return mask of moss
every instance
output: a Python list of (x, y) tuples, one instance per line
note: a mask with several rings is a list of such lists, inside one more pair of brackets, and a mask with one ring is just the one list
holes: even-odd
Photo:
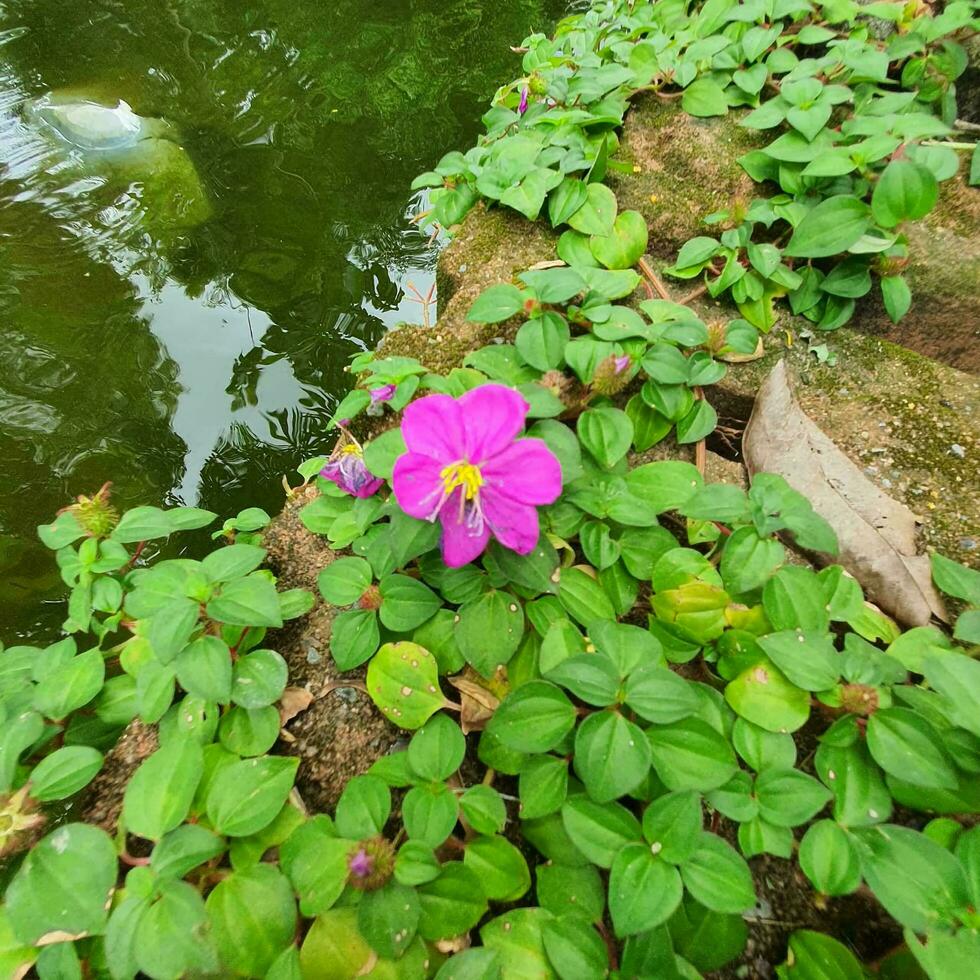
[(623, 208), (640, 210), (650, 226), (650, 252), (655, 255), (672, 259), (682, 244), (695, 235), (705, 233), (702, 221), (710, 213), (727, 208), (736, 197), (751, 198), (758, 190), (736, 161), (739, 156), (762, 145), (757, 135), (737, 125), (737, 115), (707, 119), (696, 119), (684, 113), (676, 102), (665, 103), (651, 96), (637, 101), (626, 122), (619, 157), (632, 167), (631, 173), (610, 176), (609, 182)]

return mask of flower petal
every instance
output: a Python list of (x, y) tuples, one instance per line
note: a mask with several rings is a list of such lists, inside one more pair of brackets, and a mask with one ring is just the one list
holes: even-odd
[(539, 539), (539, 524), (537, 511), (534, 507), (514, 500), (502, 494), (484, 491), (480, 494), (484, 518), (498, 541), (505, 547), (522, 555), (529, 554), (535, 547)]
[(466, 434), (467, 459), (472, 463), (480, 465), (507, 447), (521, 431), (530, 406), (520, 393), (511, 388), (495, 384), (487, 384), (472, 390), (460, 397), (458, 402)]
[(487, 488), (509, 497), (518, 502), (537, 505), (550, 504), (559, 497), (562, 487), (561, 467), (557, 458), (542, 440), (526, 438), (514, 442), (481, 467), (481, 473)]
[(455, 568), (465, 565), (477, 558), (485, 549), (490, 537), (490, 529), (484, 522), (476, 528), (459, 519), (460, 515), (455, 499), (451, 499), (440, 514), (443, 530), (441, 544), (443, 559), (448, 567)]
[(467, 440), (464, 427), (462, 406), (459, 401), (445, 394), (429, 395), (409, 404), (403, 412), (402, 434), (409, 451), (431, 457), (442, 462), (443, 466), (466, 457)]
[(430, 519), (443, 494), (443, 482), (439, 476), (444, 464), (428, 456), (409, 451), (398, 458), (393, 466), (392, 487), (396, 500), (403, 511), (413, 517), (424, 520)]

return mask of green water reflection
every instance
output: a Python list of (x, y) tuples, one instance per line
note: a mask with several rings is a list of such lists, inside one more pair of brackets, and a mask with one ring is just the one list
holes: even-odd
[[(376, 342), (388, 326), (418, 314), (403, 292), (407, 280), (427, 289), (435, 253), (405, 222), (412, 205), (407, 184), (443, 152), (474, 140), (481, 110), (499, 82), (515, 75), (520, 63), (507, 47), (534, 29), (547, 31), (564, 5), (556, 0), (91, 0), (0, 0), (0, 634), (7, 640), (58, 624), (60, 588), (49, 555), (35, 543), (34, 529), (72, 496), (113, 479), (119, 503), (184, 501), (228, 513), (248, 504), (279, 505), (282, 474), (325, 447), (322, 425), (345, 382), (342, 368), (353, 351)], [(64, 166), (64, 154), (24, 118), (24, 103), (53, 90), (73, 90), (96, 100), (126, 100), (139, 115), (168, 119), (204, 187), (205, 209), (189, 218), (175, 183)]]

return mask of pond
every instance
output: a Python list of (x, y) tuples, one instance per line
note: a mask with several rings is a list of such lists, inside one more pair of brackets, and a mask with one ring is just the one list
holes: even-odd
[[(282, 480), (300, 461), (329, 448), (323, 425), (348, 382), (343, 370), (350, 356), (400, 321), (421, 319), (410, 285), (425, 293), (432, 284), (435, 247), (409, 223), (418, 202), (408, 190), (411, 179), (449, 149), (471, 144), (493, 90), (520, 70), (510, 46), (534, 30), (549, 31), (565, 4), (556, 0), (301, 0), (0, 0), (0, 634), (8, 641), (54, 627), (64, 618), (57, 569), (34, 532), (71, 498), (113, 480), (116, 503), (194, 503), (226, 515), (253, 504), (274, 511), (282, 501)], [(73, 135), (94, 103), (115, 107), (123, 140), (132, 119), (153, 120), (153, 137), (133, 151), (95, 149)]]

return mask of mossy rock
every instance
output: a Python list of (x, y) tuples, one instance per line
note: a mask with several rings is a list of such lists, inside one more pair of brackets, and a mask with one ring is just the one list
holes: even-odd
[[(609, 177), (621, 208), (639, 210), (649, 223), (651, 255), (671, 262), (685, 241), (698, 235), (718, 233), (702, 222), (711, 213), (728, 208), (736, 198), (748, 201), (767, 192), (744, 173), (736, 160), (745, 153), (765, 146), (774, 135), (739, 128), (737, 112), (721, 118), (697, 119), (685, 114), (677, 102), (663, 102), (652, 97), (637, 100), (627, 119), (619, 156), (633, 171)], [(967, 159), (963, 158), (960, 175), (942, 184), (939, 204), (924, 220), (907, 225), (911, 257), (906, 273), (914, 296), (911, 311), (899, 325), (890, 323), (877, 290), (858, 304), (852, 328), (894, 341), (965, 370), (980, 371), (980, 330), (975, 313), (975, 297), (980, 290), (980, 192), (966, 184)]]
[(678, 102), (666, 102), (650, 96), (636, 100), (627, 118), (617, 158), (630, 165), (632, 170), (624, 174), (609, 173), (608, 183), (616, 194), (621, 209), (633, 209), (641, 212), (649, 224), (651, 255), (672, 261), (683, 244), (695, 235), (712, 233), (703, 226), (703, 219), (711, 213), (729, 208), (736, 198), (749, 200), (760, 191), (737, 162), (738, 157), (763, 145), (757, 133), (738, 127), (736, 114), (706, 119), (695, 118), (682, 111)]
[(731, 366), (728, 376), (706, 393), (721, 415), (746, 419), (760, 385), (781, 357), (789, 360), (794, 379), (794, 391), (803, 410), (865, 474), (867, 478), (891, 496), (905, 503), (921, 520), (922, 544), (966, 564), (980, 566), (980, 481), (978, 425), (980, 421), (980, 379), (882, 339), (843, 329), (826, 337), (827, 346), (837, 357), (835, 365), (821, 364), (798, 334), (805, 322), (795, 321), (794, 341), (788, 345), (786, 331), (774, 332), (767, 339), (767, 355), (754, 362)]

